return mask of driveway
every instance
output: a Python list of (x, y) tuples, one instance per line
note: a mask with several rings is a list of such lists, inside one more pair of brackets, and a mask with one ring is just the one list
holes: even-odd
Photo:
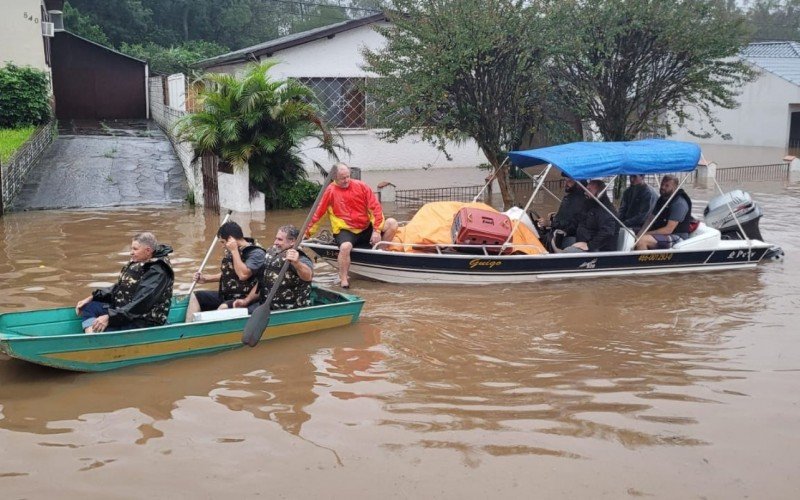
[(21, 192), (14, 202), (13, 210), (27, 210), (70, 208), (87, 208), (180, 203), (186, 198), (187, 186), (182, 167), (168, 139), (153, 121), (73, 121), (59, 124), (59, 135), (37, 164), (32, 169)]

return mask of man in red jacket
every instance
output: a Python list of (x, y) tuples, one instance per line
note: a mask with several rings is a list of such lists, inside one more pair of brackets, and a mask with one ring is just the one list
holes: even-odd
[(336, 171), (334, 182), (327, 187), (316, 211), (312, 217), (310, 227), (305, 237), (308, 237), (318, 229), (320, 219), (327, 213), (336, 242), (340, 249), (338, 257), (340, 283), (343, 288), (349, 288), (349, 280), (350, 254), (353, 247), (369, 248), (381, 241), (391, 241), (397, 229), (397, 221), (392, 218), (385, 219), (379, 201), (369, 186), (358, 180), (350, 179), (350, 168), (342, 162), (335, 165)]

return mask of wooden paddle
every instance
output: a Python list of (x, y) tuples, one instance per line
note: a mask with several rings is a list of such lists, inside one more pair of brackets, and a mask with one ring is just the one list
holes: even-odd
[[(201, 273), (207, 262), (214, 248), (217, 241), (216, 232), (212, 242), (197, 272)], [(192, 284), (187, 295), (184, 297), (190, 298), (197, 283), (197, 280), (193, 280)], [(232, 213), (232, 210), (228, 210), (228, 211), (222, 222), (220, 226), (224, 225), (228, 220)]]
[[(270, 307), (273, 299), (279, 287), (282, 282), (290, 264), (288, 260), (283, 263), (280, 271), (271, 288), (263, 304), (262, 304), (255, 309), (245, 325), (242, 342), (250, 347), (254, 347), (260, 340), (269, 323), (271, 310)], [(335, 177), (337, 168), (334, 165), (329, 172), (306, 219), (292, 248), (297, 250), (310, 224), (311, 219), (317, 208), (328, 185)]]

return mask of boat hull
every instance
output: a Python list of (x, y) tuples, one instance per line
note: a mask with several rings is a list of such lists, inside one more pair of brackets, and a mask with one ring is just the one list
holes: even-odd
[[(243, 330), (248, 317), (186, 324), (182, 322), (187, 302), (176, 301), (170, 312), (170, 324), (158, 327), (90, 335), (80, 332), (80, 318), (76, 317), (74, 308), (65, 308), (0, 314), (0, 349), (10, 356), (37, 364), (75, 371), (104, 371), (141, 364), (240, 348)], [(348, 325), (358, 320), (364, 301), (356, 296), (315, 288), (316, 305), (301, 309), (271, 312), (269, 325), (261, 341)]]
[[(384, 282), (395, 283), (486, 284), (527, 283), (548, 279), (579, 278), (606, 276), (622, 276), (684, 272), (703, 272), (738, 269), (753, 269), (773, 247), (760, 241), (726, 240), (713, 250), (658, 250), (623, 252), (572, 253), (538, 255), (479, 255), (436, 253), (409, 253), (361, 249), (353, 249), (351, 253), (351, 272), (360, 276)], [(338, 247), (308, 241), (304, 246), (335, 266), (338, 255)]]

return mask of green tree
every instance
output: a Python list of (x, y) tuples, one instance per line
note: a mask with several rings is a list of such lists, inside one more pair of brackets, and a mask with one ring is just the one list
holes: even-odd
[(688, 109), (699, 111), (713, 126), (716, 122), (711, 110), (715, 106), (730, 109), (737, 106), (736, 95), (741, 85), (754, 76), (746, 64), (735, 57), (747, 42), (747, 30), (744, 17), (731, 11), (717, 0), (689, 0), (681, 2), (609, 0), (565, 0), (558, 3), (558, 11), (554, 16), (565, 33), (551, 67), (556, 86), (564, 102), (573, 103), (582, 117), (595, 123), (604, 140), (615, 141), (635, 139), (638, 135), (671, 131), (669, 123), (664, 123), (665, 112), (672, 112), (680, 122), (686, 118)]
[[(151, 28), (158, 16), (153, 17), (153, 12), (144, 6), (141, 0), (106, 0), (102, 1), (90, 0), (70, 0), (71, 5), (88, 19), (90, 23), (100, 26), (107, 36), (111, 46), (118, 47), (122, 42), (133, 43), (139, 42), (151, 32)], [(72, 30), (72, 27), (65, 22), (66, 30)]]
[(761, 41), (784, 40), (798, 40), (800, 36), (800, 0), (757, 0), (746, 15), (753, 29), (753, 39)]
[(90, 17), (81, 13), (68, 2), (66, 2), (63, 9), (64, 23), (65, 27), (72, 33), (105, 46), (112, 46), (110, 41), (101, 27), (94, 23)]
[[(673, 124), (666, 118), (671, 113), (678, 125), (683, 125), (690, 111), (697, 112), (719, 134), (712, 109), (716, 106), (729, 109), (737, 106), (736, 96), (739, 88), (753, 76), (752, 69), (735, 57), (746, 43), (748, 32), (744, 17), (724, 2), (716, 0), (687, 0), (683, 2), (607, 0), (564, 0), (558, 3), (553, 18), (569, 36), (562, 37), (551, 66), (554, 84), (563, 102), (573, 106), (578, 115), (594, 124), (605, 141), (632, 140), (641, 135), (670, 134)], [(618, 197), (622, 192), (627, 179), (618, 177), (614, 189)]]
[(293, 80), (272, 80), (267, 73), (276, 63), (251, 64), (241, 77), (225, 74), (204, 74), (205, 89), (198, 95), (201, 111), (185, 116), (176, 126), (178, 137), (193, 144), (195, 155), (213, 154), (236, 167), (249, 164), (251, 186), (265, 193), (268, 209), (277, 205), (279, 190), (305, 178), (306, 174), (301, 157), (301, 147), (306, 140), (316, 138), (323, 149), (336, 159), (336, 149), (341, 147), (321, 119), (312, 90)]
[(227, 52), (228, 49), (215, 43), (198, 40), (192, 40), (176, 46), (166, 47), (151, 42), (131, 45), (123, 42), (120, 51), (133, 57), (147, 61), (154, 72), (168, 74), (176, 73), (193, 74), (192, 64), (203, 59), (211, 57)]
[(378, 120), (390, 127), (384, 138), (394, 142), (409, 134), (418, 133), (445, 152), (448, 143), (474, 139), (496, 172), (504, 204), (507, 208), (515, 202), (508, 180), (508, 166), (503, 163), (507, 152), (518, 148), (526, 137), (543, 127), (548, 110), (548, 79), (544, 70), (551, 36), (550, 26), (537, 1), (491, 0), (396, 0), (390, 16), (395, 26), (379, 30), (388, 39), (384, 49), (365, 53), (367, 69), (380, 77), (370, 83), (368, 90), (375, 99)]

